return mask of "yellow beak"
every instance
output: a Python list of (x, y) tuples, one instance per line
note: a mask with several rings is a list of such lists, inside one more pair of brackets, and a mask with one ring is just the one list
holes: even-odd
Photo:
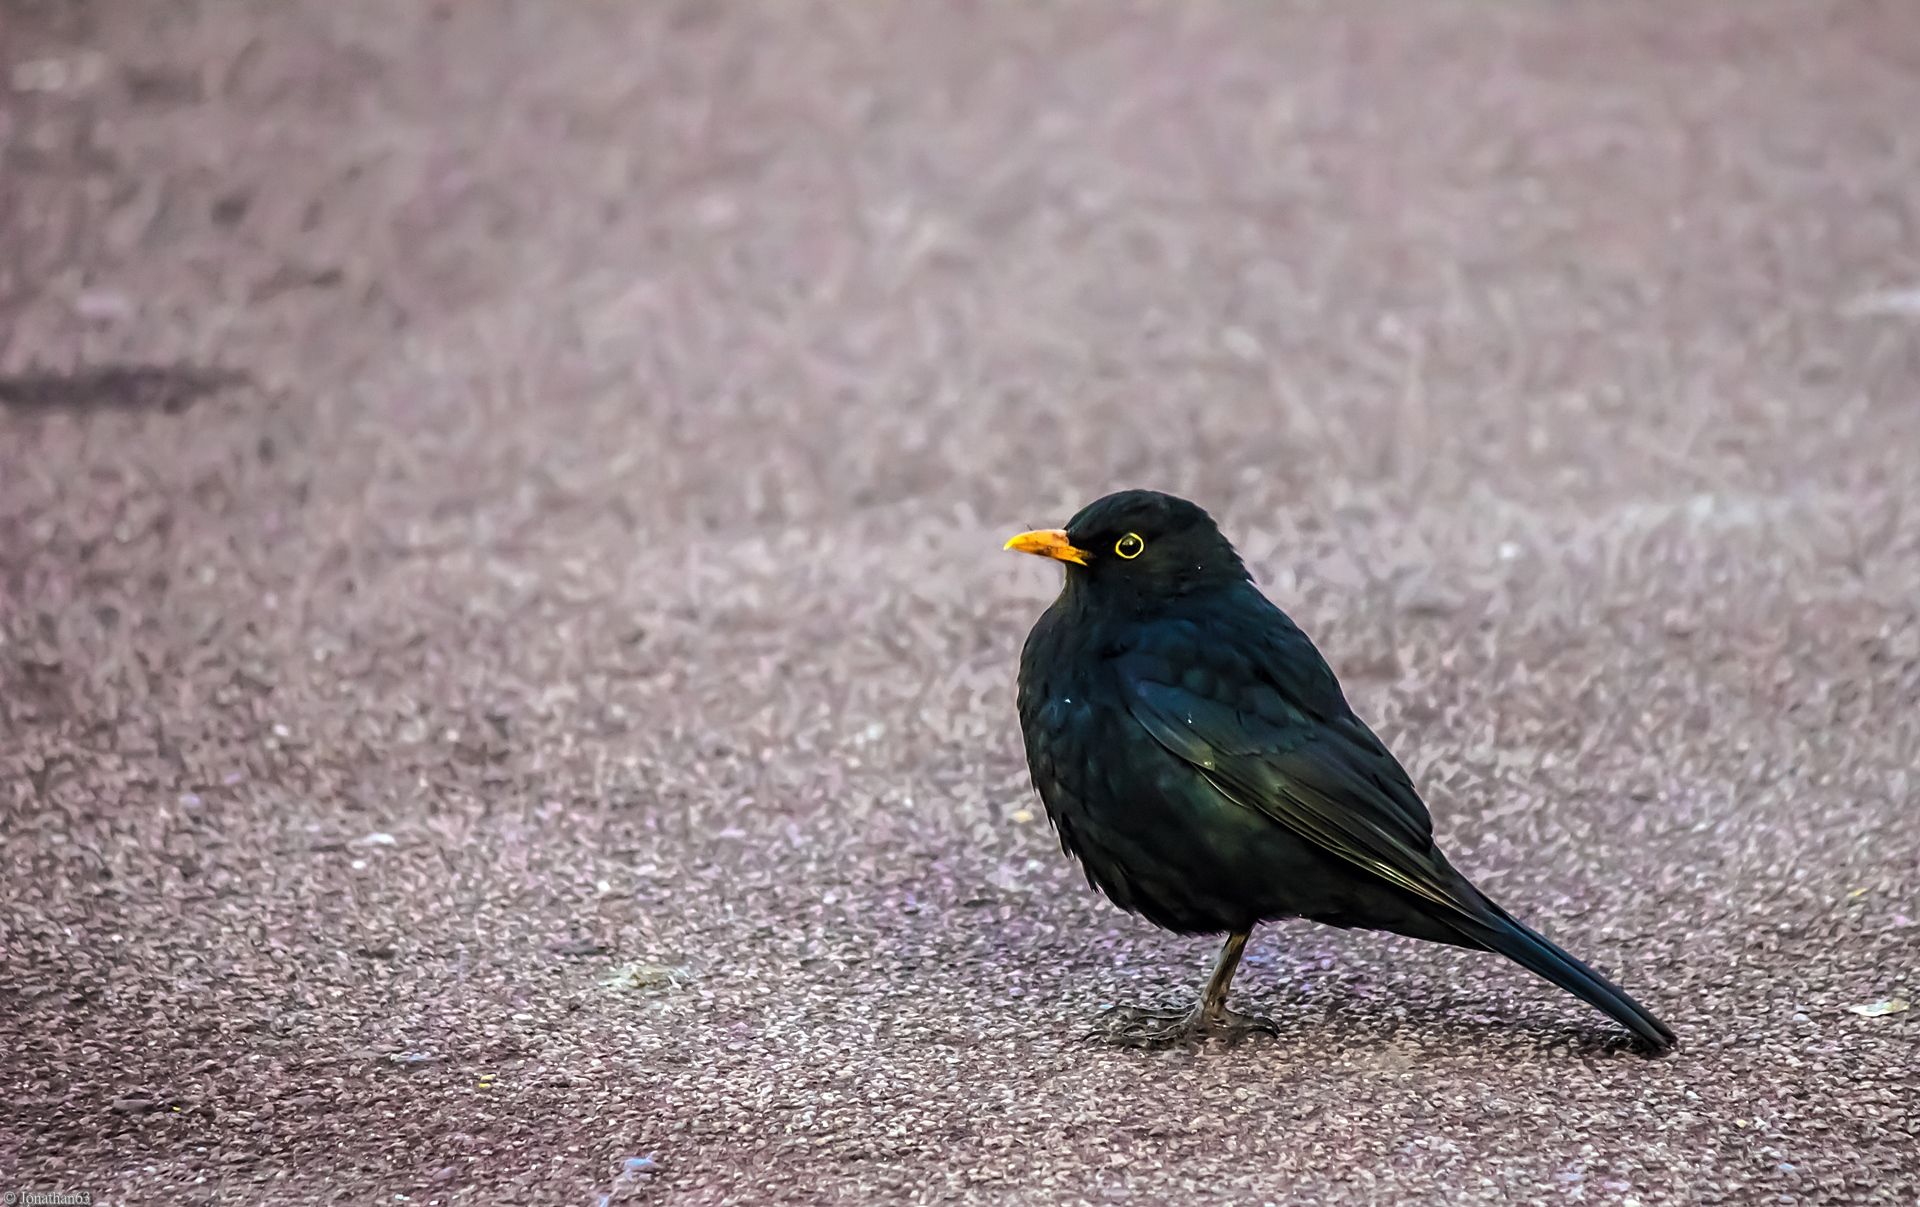
[(1025, 531), (1009, 539), (1003, 549), (1039, 555), (1084, 566), (1089, 563), (1086, 552), (1073, 546), (1064, 529)]

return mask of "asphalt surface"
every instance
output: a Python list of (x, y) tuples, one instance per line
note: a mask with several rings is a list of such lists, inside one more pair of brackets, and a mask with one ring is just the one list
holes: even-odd
[[(11, 2), (0, 13), (0, 1184), (119, 1203), (1914, 1202), (1920, 1198), (1920, 1012), (1854, 1013), (1920, 993), (1920, 6), (1872, 2), (1006, 5)], [(1106, 1004), (1181, 1002), (1204, 974), (1212, 945), (1160, 935), (1092, 896), (1034, 814), (1012, 716), (1014, 659), (1058, 572), (998, 544), (1125, 484), (1177, 490), (1212, 508), (1425, 788), (1455, 861), (1510, 907), (1625, 984), (1684, 1037), (1669, 1059), (1635, 1056), (1601, 1017), (1493, 958), (1293, 924), (1257, 934), (1234, 1001), (1281, 1017), (1277, 1040), (1150, 1054), (1086, 1039)]]

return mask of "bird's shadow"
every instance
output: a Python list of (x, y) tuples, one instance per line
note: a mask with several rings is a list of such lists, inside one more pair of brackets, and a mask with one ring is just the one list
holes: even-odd
[[(1344, 983), (1320, 987), (1316, 983), (1328, 980), (1326, 950), (1284, 948), (1251, 956), (1234, 988), (1233, 1007), (1268, 1017), (1278, 1025), (1278, 1036), (1250, 1035), (1234, 1046), (1297, 1045), (1305, 1047), (1409, 1045), (1451, 1052), (1527, 1058), (1612, 1059), (1626, 1054), (1657, 1060), (1674, 1051), (1656, 1052), (1608, 1021), (1555, 1016), (1556, 995), (1545, 991), (1537, 1002), (1519, 993), (1503, 993), (1490, 983), (1484, 992), (1436, 990), (1432, 978), (1403, 968), (1391, 986), (1355, 991)], [(1103, 1025), (1103, 1013), (1116, 1007), (1175, 1008), (1191, 1006), (1199, 985), (1165, 988), (1166, 979), (1180, 980), (1175, 970), (1143, 960), (1130, 987), (1114, 979), (1092, 986), (1061, 986), (1082, 1022), (1086, 1042), (1104, 1046), (1137, 1048), (1141, 1045), (1120, 1029)], [(1567, 998), (1572, 1016), (1587, 1008)], [(1514, 978), (1516, 986), (1529, 983), (1523, 976)], [(1198, 1048), (1204, 1040), (1183, 1045)]]
[[(1405, 1046), (1514, 1059), (1603, 1060), (1629, 1055), (1652, 1059), (1670, 1057), (1675, 1051), (1654, 1052), (1606, 1019), (1579, 1017), (1589, 1007), (1561, 995), (1517, 969), (1458, 982), (1444, 961), (1481, 956), (1492, 970), (1502, 966), (1484, 953), (1456, 952), (1390, 936), (1337, 931), (1312, 936), (1277, 926), (1250, 945), (1230, 1002), (1235, 1009), (1267, 1016), (1278, 1025), (1278, 1036), (1250, 1035), (1233, 1045), (1243, 1049)], [(1000, 927), (975, 931), (970, 942), (991, 960), (1026, 967), (1030, 994), (1056, 1004), (1070, 1043), (1139, 1050), (1144, 1046), (1104, 1015), (1115, 1007), (1174, 1010), (1193, 1006), (1216, 940), (1174, 937), (1112, 924), (1089, 909), (1046, 940)], [(1384, 964), (1374, 943), (1406, 945)], [(1204, 1039), (1169, 1045), (1174, 1049), (1224, 1046)]]
[[(1503, 1019), (1453, 1006), (1421, 1003), (1401, 1004), (1385, 1015), (1361, 1001), (1342, 1003), (1267, 993), (1244, 998), (1237, 1005), (1271, 1019), (1278, 1026), (1278, 1035), (1251, 1034), (1225, 1045), (1256, 1050), (1271, 1047), (1317, 1051), (1349, 1047), (1371, 1048), (1408, 1045), (1456, 1053), (1535, 1058), (1613, 1059), (1624, 1055), (1661, 1060), (1674, 1052), (1653, 1052), (1632, 1036), (1603, 1024), (1556, 1028), (1531, 1013), (1525, 1018)], [(1121, 1028), (1105, 1023), (1106, 1014), (1117, 1006), (1173, 1009), (1192, 1003), (1162, 992), (1155, 1000), (1099, 999), (1082, 1004), (1083, 1042), (1100, 1047), (1137, 1050), (1145, 1046)], [(1202, 1037), (1159, 1046), (1197, 1051), (1217, 1044)]]

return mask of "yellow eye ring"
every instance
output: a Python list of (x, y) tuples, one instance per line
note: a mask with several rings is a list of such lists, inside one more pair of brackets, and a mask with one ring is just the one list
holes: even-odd
[(1115, 554), (1123, 559), (1131, 560), (1141, 555), (1145, 548), (1145, 542), (1138, 534), (1130, 532), (1120, 537), (1116, 542), (1114, 548)]

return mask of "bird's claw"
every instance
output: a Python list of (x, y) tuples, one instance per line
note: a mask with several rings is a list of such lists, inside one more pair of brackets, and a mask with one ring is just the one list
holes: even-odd
[(1265, 1016), (1238, 1013), (1221, 1007), (1210, 1011), (1199, 1005), (1183, 1009), (1161, 1009), (1114, 1007), (1105, 1012), (1114, 1024), (1096, 1036), (1124, 1046), (1158, 1048), (1197, 1043), (1216, 1037), (1232, 1046), (1255, 1034), (1280, 1035), (1279, 1027)]

